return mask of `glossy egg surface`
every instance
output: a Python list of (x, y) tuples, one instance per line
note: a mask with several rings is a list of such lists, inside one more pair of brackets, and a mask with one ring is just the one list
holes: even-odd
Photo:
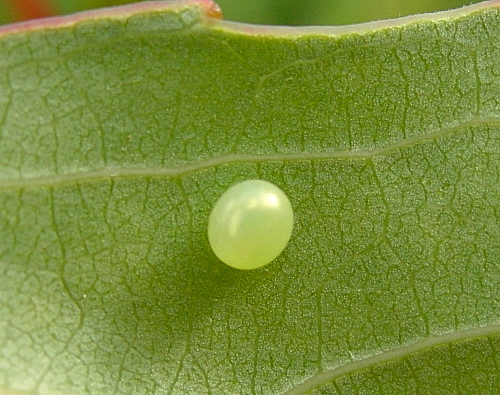
[(289, 200), (282, 190), (273, 184), (263, 180), (248, 180), (235, 185), (228, 189), (219, 199), (214, 206), (209, 219), (208, 232), (208, 239), (214, 253), (221, 261), (234, 268), (245, 270), (255, 269), (266, 265), (275, 259), (285, 248), (290, 238), (293, 227), (293, 210)]

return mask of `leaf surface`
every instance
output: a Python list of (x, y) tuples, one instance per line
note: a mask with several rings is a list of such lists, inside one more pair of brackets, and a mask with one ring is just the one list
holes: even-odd
[[(466, 390), (472, 393), (494, 393), (499, 386), (500, 324), (500, 1), (492, 1), (452, 12), (342, 28), (267, 28), (219, 21), (213, 2), (197, 1), (143, 3), (118, 9), (0, 29), (0, 389), (45, 394), (242, 394), (394, 392)], [(209, 213), (216, 199), (233, 183), (254, 178), (272, 181), (287, 193), (295, 210), (295, 228), (289, 245), (277, 260), (263, 269), (242, 272), (220, 263), (209, 249), (206, 232)]]

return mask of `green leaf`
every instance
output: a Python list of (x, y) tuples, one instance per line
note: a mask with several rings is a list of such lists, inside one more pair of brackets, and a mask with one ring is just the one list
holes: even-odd
[[(233, 24), (208, 17), (217, 14), (209, 0), (149, 3), (44, 23), (7, 27), (0, 30), (0, 389), (45, 394), (232, 394), (420, 392), (439, 393), (496, 393), (500, 382), (500, 181), (500, 1), (493, 1), (452, 12), (343, 28), (272, 28)], [(218, 262), (207, 243), (207, 218), (216, 199), (233, 183), (252, 178), (268, 180), (286, 191), (295, 210), (295, 228), (289, 245), (276, 261), (260, 270), (238, 271)]]

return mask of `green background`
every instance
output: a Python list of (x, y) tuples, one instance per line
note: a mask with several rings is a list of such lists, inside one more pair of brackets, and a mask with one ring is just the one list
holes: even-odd
[[(337, 25), (357, 23), (427, 12), (432, 12), (451, 9), (479, 2), (467, 0), (341, 0), (220, 0), (216, 2), (222, 8), (225, 19), (234, 21), (261, 24), (284, 25)], [(125, 0), (76, 0), (72, 1), (60, 0), (52, 0), (51, 3), (60, 14), (65, 14), (102, 7), (120, 5), (134, 2)], [(15, 12), (8, 5), (12, 1), (0, 0), (0, 23), (8, 23), (16, 20)]]

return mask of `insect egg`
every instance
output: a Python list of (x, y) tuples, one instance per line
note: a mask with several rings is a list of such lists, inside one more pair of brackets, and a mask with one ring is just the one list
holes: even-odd
[(214, 206), (209, 218), (208, 229), (208, 239), (214, 253), (221, 261), (234, 268), (245, 270), (255, 269), (266, 265), (275, 259), (285, 248), (291, 236), (293, 225), (293, 210), (289, 200), (282, 190), (273, 184), (260, 180), (247, 180), (231, 187), (221, 196)]

